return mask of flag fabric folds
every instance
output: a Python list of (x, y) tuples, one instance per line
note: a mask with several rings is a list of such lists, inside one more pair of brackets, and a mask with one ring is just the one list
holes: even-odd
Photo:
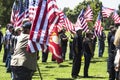
[(64, 14), (61, 10), (58, 14), (59, 18), (58, 20), (58, 24), (56, 25), (59, 32), (63, 29), (64, 21)]
[(111, 13), (114, 12), (114, 9), (109, 8), (102, 6), (102, 15), (105, 19), (106, 18), (110, 17)]
[(84, 30), (82, 31), (85, 32), (89, 30), (88, 27), (87, 21), (86, 20), (84, 16), (84, 9), (82, 9), (78, 17), (77, 21), (75, 25), (78, 27), (80, 27)]
[[(38, 5), (38, 7), (34, 21), (32, 25), (32, 27), (30, 33), (30, 37), (28, 41), (28, 45), (27, 49), (28, 51), (33, 53), (39, 50), (44, 50), (44, 45), (48, 45), (48, 48), (50, 45), (50, 50), (52, 53), (54, 57), (57, 61), (59, 63), (63, 62), (62, 61), (62, 59), (60, 55), (63, 53), (60, 52), (60, 48), (61, 47), (57, 48), (58, 45), (53, 42), (49, 42), (49, 38), (50, 40), (51, 38), (50, 34), (52, 34), (54, 28), (57, 22), (58, 22), (59, 16), (57, 16), (58, 10), (58, 6), (57, 8), (56, 1), (54, 0), (41, 0)], [(56, 32), (56, 37), (58, 36)]]
[(93, 13), (91, 8), (90, 5), (88, 5), (85, 11), (84, 16), (87, 22), (94, 20), (93, 19)]
[(49, 42), (49, 49), (51, 53), (52, 51), (53, 55), (53, 56), (57, 61), (59, 63), (63, 62), (62, 55), (62, 49), (60, 45), (59, 38), (58, 29), (57, 31), (57, 27), (56, 25), (53, 29), (51, 35), (50, 33)]
[(95, 36), (100, 36), (102, 33), (101, 32), (103, 28), (101, 24), (101, 17), (100, 13), (99, 13), (96, 21), (94, 27), (94, 32)]
[(68, 19), (66, 15), (64, 15), (64, 26), (66, 29), (66, 30), (71, 32), (74, 33), (74, 27), (72, 22)]
[(22, 24), (22, 20), (25, 18), (29, 17), (28, 6), (29, 8), (29, 0), (15, 0), (15, 1), (12, 8), (11, 19), (10, 20), (12, 24), (16, 27), (20, 27)]
[(116, 24), (120, 23), (120, 18), (118, 14), (117, 15), (117, 11), (114, 11), (113, 15), (112, 13), (112, 18), (115, 24)]
[[(55, 0), (46, 0), (48, 1), (44, 0), (41, 0), (38, 5), (38, 7), (34, 21), (32, 26), (30, 34), (29, 42), (28, 46), (29, 45), (28, 49), (30, 52), (34, 52), (40, 50), (41, 50), (40, 44), (47, 44), (48, 40), (47, 41), (48, 37), (49, 23), (50, 21), (52, 25), (52, 21), (54, 21), (54, 18), (51, 17), (54, 17), (55, 13), (54, 15), (55, 9), (56, 8), (55, 5), (56, 7)], [(35, 42), (36, 44), (37, 45), (33, 45), (32, 42)], [(34, 47), (31, 46), (32, 44), (33, 46)]]
[(29, 0), (29, 18), (31, 22), (33, 22), (36, 14), (37, 8), (38, 10), (38, 5), (40, 0)]

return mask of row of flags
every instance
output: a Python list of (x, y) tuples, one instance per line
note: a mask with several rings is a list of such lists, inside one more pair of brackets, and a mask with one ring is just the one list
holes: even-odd
[[(60, 45), (58, 38), (58, 32), (62, 30), (64, 28), (68, 31), (75, 33), (75, 28), (79, 27), (83, 29), (84, 33), (85, 32), (89, 30), (88, 23), (89, 22), (93, 20), (93, 13), (91, 8), (89, 4), (86, 9), (82, 9), (79, 15), (75, 24), (72, 23), (62, 11), (61, 12), (57, 6), (56, 1), (57, 0), (15, 0), (14, 4), (13, 5), (11, 16), (11, 22), (14, 26), (18, 27), (22, 25), (22, 22), (24, 18), (29, 18), (32, 23), (32, 27), (30, 33), (30, 35), (28, 43), (27, 50), (33, 53), (40, 50), (45, 50), (43, 49), (49, 48), (49, 49), (52, 53), (54, 57), (57, 61), (59, 63), (61, 63), (63, 61), (62, 58), (61, 53), (62, 55), (61, 49), (59, 43)], [(120, 19), (118, 14), (117, 13), (116, 14), (114, 9), (106, 8), (107, 7), (102, 7), (102, 13), (103, 17), (107, 17), (111, 16), (111, 12), (112, 14), (113, 12), (112, 17), (115, 22), (116, 23), (120, 23)], [(95, 35), (97, 36), (101, 35), (101, 31), (103, 27), (102, 28), (101, 21), (101, 17), (100, 12), (94, 26), (95, 30)]]
[(114, 9), (109, 8), (105, 7), (102, 7), (102, 16), (105, 18), (111, 17), (113, 20), (115, 24), (116, 24), (120, 23), (120, 18), (116, 10)]

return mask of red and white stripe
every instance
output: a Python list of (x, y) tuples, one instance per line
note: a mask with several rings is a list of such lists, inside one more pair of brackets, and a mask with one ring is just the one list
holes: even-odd
[(94, 31), (95, 36), (99, 36), (103, 33), (101, 33), (103, 28), (101, 24), (101, 19), (100, 12), (94, 26), (95, 30)]
[(33, 0), (29, 0), (29, 18), (31, 22), (33, 22), (36, 14), (37, 8), (38, 10), (38, 5), (40, 0), (35, 0), (35, 4)]
[[(29, 41), (28, 45), (28, 49), (30, 52), (34, 52), (38, 50), (42, 50), (41, 49), (40, 45), (43, 44), (47, 44), (48, 42), (48, 36), (50, 32), (49, 33), (50, 26), (50, 24), (51, 26), (53, 22), (54, 22), (56, 17), (56, 13), (55, 12), (57, 11), (57, 7), (56, 2), (55, 0), (51, 0), (45, 1), (46, 0), (41, 0), (38, 5), (38, 7), (36, 15), (31, 29)], [(36, 44), (32, 44), (32, 42), (34, 43)]]
[(66, 30), (74, 33), (74, 27), (72, 22), (66, 17), (65, 19), (64, 17), (65, 26)]
[(112, 19), (113, 19), (115, 24), (116, 24), (120, 23), (120, 18), (116, 11), (114, 11), (114, 13), (112, 15)]
[(109, 8), (102, 6), (102, 15), (103, 17), (107, 18), (112, 14), (110, 13), (114, 12), (114, 9)]
[(84, 16), (87, 22), (94, 20), (93, 19), (93, 13), (91, 8), (90, 5), (88, 5), (86, 11), (85, 10)]

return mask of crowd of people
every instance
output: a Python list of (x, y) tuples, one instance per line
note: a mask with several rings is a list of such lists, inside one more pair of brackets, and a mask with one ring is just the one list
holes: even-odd
[[(84, 34), (82, 28), (78, 27), (75, 28), (75, 34), (66, 35), (66, 30), (64, 27), (59, 34), (60, 43), (62, 50), (62, 56), (63, 60), (66, 60), (66, 55), (69, 55), (69, 60), (73, 60), (72, 68), (71, 73), (72, 78), (76, 78), (80, 76), (79, 75), (81, 67), (81, 62), (83, 55), (84, 57), (84, 75), (83, 73), (84, 78), (88, 78), (89, 76), (89, 72), (90, 62), (93, 57), (94, 57), (96, 45), (96, 42), (98, 42), (98, 57), (103, 57), (104, 53), (105, 45), (105, 40), (107, 40), (108, 44), (108, 60), (107, 71), (109, 74), (109, 80), (120, 80), (119, 67), (120, 60), (119, 62), (120, 50), (120, 39), (119, 35), (120, 31), (120, 28), (117, 29), (114, 25), (112, 25), (109, 27), (110, 31), (109, 31), (107, 36), (104, 31), (105, 30), (102, 30), (101, 35), (98, 37), (94, 35), (94, 30), (89, 30), (85, 33)], [(39, 58), (39, 52), (36, 52), (35, 54), (27, 52), (26, 49), (28, 41), (30, 29), (32, 24), (31, 23), (28, 19), (25, 19), (23, 22), (22, 27), (16, 27), (14, 28), (12, 24), (7, 24), (6, 28), (6, 32), (4, 36), (2, 32), (0, 29), (0, 52), (2, 48), (2, 44), (4, 45), (3, 49), (4, 49), (3, 61), (5, 64), (6, 68), (6, 72), (10, 72), (12, 80), (32, 80), (32, 77), (33, 75), (36, 70), (37, 65), (37, 61)], [(42, 62), (47, 62), (49, 51), (48, 47), (47, 45), (45, 50), (42, 50)], [(52, 56), (51, 61), (55, 61), (54, 56), (53, 58)], [(69, 54), (67, 54), (67, 50), (69, 50)], [(1, 25), (0, 24), (0, 28), (1, 30)], [(66, 48), (69, 47), (69, 49)]]

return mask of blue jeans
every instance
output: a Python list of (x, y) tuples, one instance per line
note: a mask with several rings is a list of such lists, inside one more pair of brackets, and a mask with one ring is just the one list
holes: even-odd
[(11, 66), (10, 68), (11, 59), (11, 53), (9, 52), (7, 53), (6, 64), (6, 70), (7, 68), (6, 72), (11, 72)]
[(104, 52), (104, 48), (105, 46), (104, 41), (98, 41), (98, 49), (99, 47), (98, 56), (101, 57), (102, 57)]

